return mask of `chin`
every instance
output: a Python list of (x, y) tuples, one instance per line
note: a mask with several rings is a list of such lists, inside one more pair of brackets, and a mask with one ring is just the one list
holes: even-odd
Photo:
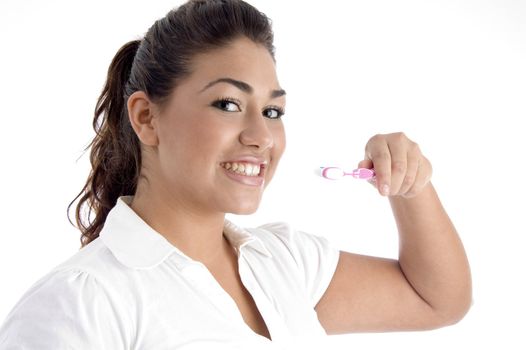
[(256, 212), (259, 206), (259, 202), (257, 203), (252, 203), (245, 206), (238, 207), (230, 209), (229, 212), (236, 215), (248, 215), (252, 214)]

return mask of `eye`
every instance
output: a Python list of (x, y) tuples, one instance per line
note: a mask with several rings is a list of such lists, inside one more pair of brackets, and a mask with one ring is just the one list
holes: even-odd
[(239, 108), (240, 102), (238, 100), (230, 98), (222, 98), (218, 100), (217, 100), (212, 103), (212, 107), (213, 106), (227, 112), (239, 112), (241, 111), (240, 106)]
[(273, 119), (277, 119), (281, 118), (284, 114), (284, 110), (280, 107), (274, 106), (273, 107), (265, 109), (263, 112), (263, 115), (268, 118)]

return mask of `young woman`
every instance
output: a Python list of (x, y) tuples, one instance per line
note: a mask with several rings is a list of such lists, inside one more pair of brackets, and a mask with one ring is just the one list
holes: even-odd
[(295, 230), (281, 222), (244, 229), (225, 219), (225, 213), (248, 214), (255, 212), (285, 150), (285, 133), (282, 121), (286, 95), (276, 76), (272, 30), (266, 16), (241, 0), (191, 0), (155, 22), (142, 39), (126, 43), (117, 53), (110, 66), (105, 87), (97, 103), (94, 124), (96, 135), (91, 145), (92, 170), (76, 207), (77, 222), (82, 234), (82, 249), (33, 285), (12, 310), (0, 331), (0, 349), (251, 349), (289, 346), (298, 341), (346, 332), (430, 329), (456, 323), (468, 310), (471, 300), (471, 286), (468, 262), (460, 240), (430, 183), (431, 165), (415, 144), (402, 133), (373, 136), (367, 144), (365, 158), (358, 166), (376, 169), (375, 187), (390, 200), (400, 236), (399, 261), (353, 254), (335, 249), (323, 238)]

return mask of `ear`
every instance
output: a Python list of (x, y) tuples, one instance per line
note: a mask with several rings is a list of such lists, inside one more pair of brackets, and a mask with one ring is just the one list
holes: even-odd
[(135, 91), (128, 99), (127, 103), (128, 115), (131, 125), (141, 142), (142, 143), (149, 146), (158, 146), (158, 137), (154, 122), (155, 116), (155, 107), (144, 91)]

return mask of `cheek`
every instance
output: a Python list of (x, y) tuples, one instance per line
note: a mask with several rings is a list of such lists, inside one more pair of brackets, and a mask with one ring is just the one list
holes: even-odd
[(274, 143), (273, 148), (271, 154), (271, 166), (267, 175), (268, 179), (266, 183), (265, 187), (269, 184), (271, 179), (273, 178), (278, 166), (281, 157), (285, 150), (286, 146), (286, 137), (284, 128), (282, 124), (279, 126), (277, 126), (272, 129), (273, 139), (274, 137)]
[(222, 151), (231, 149), (232, 137), (235, 137), (233, 128), (226, 128), (216, 119), (205, 116), (198, 116), (181, 124), (171, 137), (173, 140), (171, 147), (174, 154), (177, 154), (178, 159), (185, 161), (188, 165), (197, 167), (204, 172), (206, 168), (213, 169), (215, 164), (219, 163)]
[(195, 150), (195, 152), (200, 152), (205, 157), (210, 154), (210, 156), (221, 152), (224, 148), (228, 148), (228, 146), (235, 134), (234, 128), (229, 128), (215, 118), (202, 117), (199, 122), (192, 123), (188, 128), (188, 132), (186, 136), (189, 142)]
[(283, 153), (286, 147), (286, 137), (285, 130), (283, 124), (282, 124), (278, 127), (277, 127), (273, 130), (274, 144), (274, 157), (278, 158), (279, 159)]

